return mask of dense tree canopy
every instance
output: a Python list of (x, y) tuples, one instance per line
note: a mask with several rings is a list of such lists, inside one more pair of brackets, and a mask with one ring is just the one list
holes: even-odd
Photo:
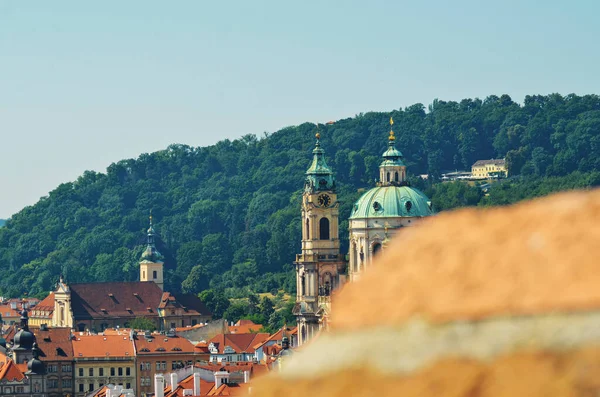
[[(291, 266), (295, 254), (300, 252), (300, 195), (314, 142), (315, 125), (307, 123), (263, 136), (248, 135), (236, 140), (225, 140), (208, 147), (192, 147), (175, 143), (164, 150), (111, 164), (105, 173), (86, 172), (73, 182), (62, 184), (37, 203), (14, 214), (0, 230), (0, 266), (3, 270), (0, 286), (0, 296), (43, 295), (52, 288), (61, 273), (70, 282), (137, 280), (138, 260), (143, 247), (149, 211), (153, 211), (158, 234), (158, 249), (165, 257), (167, 290), (195, 292), (211, 288), (214, 307), (221, 313), (237, 310), (224, 303), (222, 298), (243, 298), (254, 292), (271, 292), (274, 296), (281, 288), (291, 293), (295, 286)], [(345, 230), (351, 206), (360, 194), (358, 189), (372, 186), (377, 175), (377, 167), (386, 145), (390, 116), (394, 116), (398, 147), (404, 154), (414, 183), (428, 193), (438, 211), (468, 205), (488, 205), (505, 204), (563, 189), (593, 186), (600, 184), (600, 96), (554, 95), (527, 96), (521, 106), (506, 95), (450, 102), (435, 100), (427, 109), (420, 104), (386, 113), (371, 112), (321, 126), (322, 146), (336, 175), (341, 201), (341, 231)], [(463, 183), (437, 183), (437, 178), (445, 170), (468, 169), (477, 159), (503, 158), (507, 160), (511, 177), (485, 190)], [(282, 316), (263, 300), (256, 307), (264, 318)], [(428, 182), (415, 178), (416, 174), (430, 174)], [(342, 242), (345, 249), (347, 235), (342, 231)]]

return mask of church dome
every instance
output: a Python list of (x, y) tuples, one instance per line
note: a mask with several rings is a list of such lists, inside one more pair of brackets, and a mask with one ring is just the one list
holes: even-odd
[(363, 194), (355, 204), (351, 214), (350, 219), (374, 218), (401, 217), (421, 217), (433, 215), (433, 212), (430, 201), (425, 194), (417, 189), (407, 186), (395, 186), (391, 185), (387, 186), (376, 187)]
[(45, 370), (44, 364), (39, 359), (39, 349), (37, 343), (33, 343), (32, 349), (33, 353), (33, 357), (27, 364), (27, 370), (28, 368), (27, 374), (35, 374), (40, 375), (44, 374)]

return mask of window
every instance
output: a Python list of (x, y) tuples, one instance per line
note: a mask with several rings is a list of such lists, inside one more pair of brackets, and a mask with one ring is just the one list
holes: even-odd
[(120, 367), (118, 369), (118, 376), (123, 376), (123, 369), (124, 368)]
[[(18, 386), (16, 387), (15, 388), (15, 393), (24, 393), (24, 386)], [(35, 383), (34, 386), (34, 392), (39, 392), (40, 390), (40, 385), (39, 383)]]
[(242, 361), (242, 355), (238, 355), (237, 359), (238, 361)]
[(104, 376), (104, 370), (103, 368), (99, 368), (99, 376)]
[(374, 244), (372, 249), (373, 255), (374, 256), (376, 256), (379, 252), (381, 248), (381, 244), (377, 243), (375, 244)]
[(62, 379), (62, 388), (71, 388), (72, 386), (72, 380), (70, 379)]
[(153, 279), (157, 279), (157, 271), (153, 271)]
[(197, 325), (197, 320), (196, 319), (192, 319), (191, 325), (193, 326)]
[(84, 392), (84, 384), (82, 383), (80, 384), (79, 385), (79, 392)]
[(94, 390), (94, 385), (93, 383), (89, 383), (88, 386), (88, 391), (90, 391), (90, 392)]
[(307, 240), (310, 239), (310, 220), (308, 219), (306, 219), (306, 227), (305, 225), (306, 233), (306, 238)]
[(55, 389), (53, 388), (58, 388), (58, 380), (56, 379), (48, 379), (48, 388)]
[(95, 376), (93, 374), (93, 371), (94, 373), (93, 368), (89, 368), (89, 376), (91, 377)]
[(161, 364), (161, 369), (166, 370), (167, 368), (167, 366), (166, 361), (162, 361)]
[[(63, 364), (61, 370), (62, 368), (62, 372), (72, 372), (72, 366), (69, 364)], [(56, 365), (55, 366), (56, 368)]]
[(160, 370), (161, 368), (160, 362), (156, 362), (156, 370)]
[(116, 368), (112, 367), (110, 369), (110, 376), (115, 376), (115, 369)]
[(322, 240), (329, 240), (330, 237), (329, 222), (328, 218), (324, 217), (320, 219), (319, 225), (320, 231), (319, 229), (320, 234), (319, 239)]
[(84, 370), (83, 368), (79, 368), (79, 376), (82, 377), (84, 376)]
[(126, 389), (130, 389), (131, 387), (131, 383), (126, 383)]
[(131, 374), (131, 369), (130, 367), (126, 367), (126, 376), (130, 376)]
[(395, 182), (398, 182), (399, 180), (399, 176), (398, 172), (395, 172), (395, 177), (394, 175)]
[(170, 328), (176, 328), (176, 324), (173, 322), (171, 322), (171, 324)]
[(389, 182), (390, 182), (390, 174), (391, 173), (387, 172), (386, 177), (386, 181)]
[[(53, 364), (47, 366), (47, 372), (50, 373), (56, 373), (58, 368), (57, 369), (57, 365)], [(63, 371), (65, 371), (64, 369), (64, 365), (63, 367)]]

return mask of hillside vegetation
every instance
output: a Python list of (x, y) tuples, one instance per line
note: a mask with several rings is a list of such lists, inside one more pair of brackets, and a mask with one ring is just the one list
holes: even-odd
[[(291, 265), (295, 254), (300, 252), (300, 195), (314, 142), (315, 125), (306, 123), (259, 137), (248, 135), (233, 141), (225, 140), (207, 148), (175, 144), (164, 150), (111, 164), (105, 173), (86, 172), (73, 182), (60, 185), (37, 203), (13, 215), (0, 230), (0, 296), (41, 295), (52, 289), (61, 273), (70, 282), (136, 280), (138, 276), (138, 259), (143, 248), (149, 213), (152, 209), (159, 238), (158, 248), (166, 258), (166, 290), (197, 292), (210, 289), (231, 298), (247, 298), (251, 291), (276, 293), (279, 288), (293, 293), (295, 286)], [(398, 148), (404, 153), (411, 175), (430, 174), (428, 182), (415, 177), (412, 182), (429, 194), (438, 211), (462, 206), (506, 204), (559, 190), (599, 185), (600, 179), (600, 96), (553, 95), (528, 96), (521, 106), (506, 95), (452, 102), (434, 101), (427, 109), (421, 104), (386, 113), (369, 112), (321, 127), (322, 145), (336, 174), (342, 206), (340, 219), (347, 219), (352, 204), (359, 196), (358, 189), (372, 187), (387, 140), (389, 117), (393, 116)], [(435, 183), (442, 170), (468, 169), (477, 159), (506, 157), (512, 178), (493, 185), (485, 196), (477, 187), (462, 183)], [(348, 221), (342, 221), (341, 230), (346, 231)], [(347, 235), (344, 231), (341, 237), (345, 248)]]

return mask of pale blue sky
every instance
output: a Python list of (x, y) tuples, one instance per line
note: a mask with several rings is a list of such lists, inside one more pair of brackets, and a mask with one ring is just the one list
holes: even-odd
[(427, 105), (435, 98), (450, 100), (507, 93), (520, 102), (526, 94), (571, 93), (600, 93), (600, 23), (600, 2), (592, 0), (570, 1), (414, 1), (147, 1), (48, 1), (0, 0), (0, 218), (7, 217), (45, 195), (60, 183), (76, 179), (85, 169), (103, 171), (110, 163), (178, 143), (205, 146), (224, 138), (235, 138), (248, 133), (260, 134), (307, 121), (324, 121), (348, 117), (367, 111), (387, 111), (420, 102)]

